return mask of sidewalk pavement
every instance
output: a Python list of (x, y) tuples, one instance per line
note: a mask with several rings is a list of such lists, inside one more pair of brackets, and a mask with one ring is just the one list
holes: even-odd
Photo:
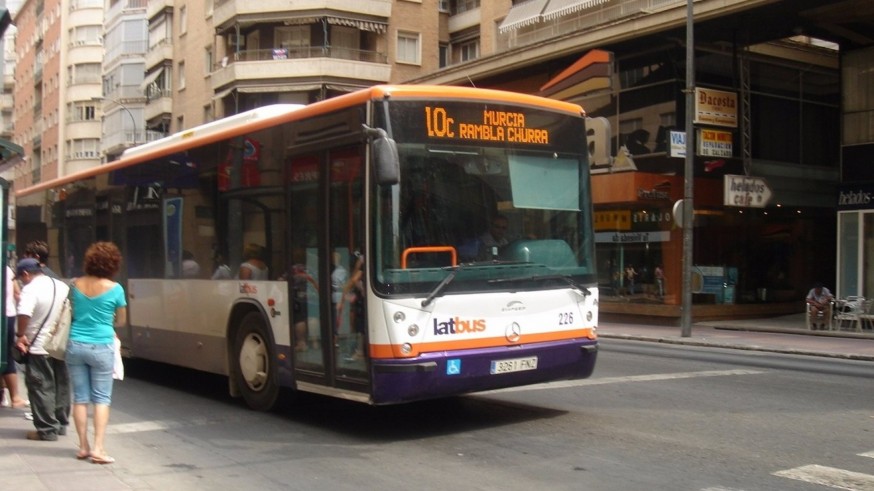
[[(695, 346), (712, 346), (724, 348), (874, 361), (874, 332), (863, 333), (812, 331), (805, 330), (803, 314), (764, 319), (703, 322), (693, 324), (690, 337), (681, 337), (681, 327), (615, 323), (602, 323), (597, 331), (603, 339), (624, 339)], [(111, 465), (98, 465), (76, 459), (77, 441), (73, 427), (56, 442), (30, 441), (25, 438), (26, 432), (33, 429), (32, 423), (24, 419), (25, 410), (0, 407), (0, 475), (6, 483), (15, 483), (16, 488), (38, 491), (100, 490), (104, 491), (144, 489), (143, 483), (131, 472), (129, 463), (121, 462)], [(18, 377), (23, 389), (23, 376)]]
[(619, 323), (601, 323), (598, 329), (599, 337), (607, 339), (612, 338), (698, 346), (711, 346), (735, 349), (874, 361), (874, 332), (868, 330), (862, 333), (843, 331), (811, 331), (804, 328), (804, 313), (770, 318), (701, 322), (692, 324), (690, 336), (682, 337), (680, 327)]

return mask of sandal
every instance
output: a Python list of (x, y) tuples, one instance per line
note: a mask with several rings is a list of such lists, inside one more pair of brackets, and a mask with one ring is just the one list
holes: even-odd
[(115, 458), (108, 456), (101, 457), (92, 455), (91, 458), (91, 462), (94, 464), (101, 464), (99, 465), (111, 464), (115, 462)]

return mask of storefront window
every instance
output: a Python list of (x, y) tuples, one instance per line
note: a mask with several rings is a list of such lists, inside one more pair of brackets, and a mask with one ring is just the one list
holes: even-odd
[[(839, 253), (839, 284), (837, 290), (837, 294), (842, 297), (859, 294), (858, 278), (859, 272), (859, 252), (858, 248), (859, 226), (860, 212), (847, 212), (840, 214), (838, 236), (842, 238)], [(869, 217), (874, 216), (868, 213)]]

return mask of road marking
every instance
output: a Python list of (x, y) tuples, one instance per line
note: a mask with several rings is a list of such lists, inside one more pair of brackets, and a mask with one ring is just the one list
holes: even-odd
[(871, 452), (867, 452), (859, 454), (858, 455), (863, 457), (874, 458), (874, 451), (869, 451)]
[(801, 467), (775, 472), (773, 475), (799, 481), (811, 483), (838, 489), (853, 491), (869, 491), (874, 490), (874, 475), (864, 474), (831, 467), (816, 465), (807, 465)]
[(155, 431), (163, 431), (175, 428), (210, 425), (209, 424), (227, 423), (228, 419), (208, 418), (197, 418), (183, 421), (163, 420), (144, 421), (131, 423), (115, 424), (109, 425), (105, 431), (109, 434), (122, 434)]
[(595, 378), (554, 382), (489, 391), (480, 394), (537, 390), (566, 388), (634, 382), (647, 382), (721, 376), (753, 375), (764, 373), (764, 371), (754, 370), (734, 369), (732, 370), (722, 370), (657, 374), (617, 377)]

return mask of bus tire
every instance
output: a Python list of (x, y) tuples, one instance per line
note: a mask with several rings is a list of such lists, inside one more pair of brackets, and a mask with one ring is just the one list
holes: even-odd
[(235, 365), (234, 376), (241, 394), (247, 405), (254, 410), (263, 411), (270, 410), (274, 405), (278, 397), (279, 391), (275, 358), (275, 351), (262, 317), (258, 312), (251, 312), (244, 316), (236, 333), (234, 345), (234, 361)]

